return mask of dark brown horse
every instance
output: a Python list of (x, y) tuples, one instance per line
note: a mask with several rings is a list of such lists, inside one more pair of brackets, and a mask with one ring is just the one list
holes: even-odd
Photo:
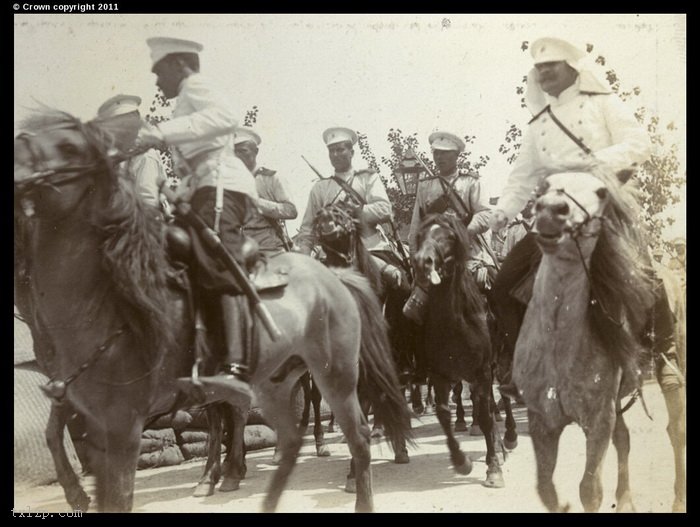
[(492, 400), (492, 360), (485, 302), (466, 266), (470, 243), (466, 228), (459, 220), (447, 215), (429, 215), (421, 225), (417, 240), (418, 249), (414, 255), (416, 282), (428, 292), (427, 305), (424, 322), (424, 345), (429, 377), (434, 386), (437, 416), (445, 434), (454, 469), (463, 475), (472, 471), (472, 462), (461, 450), (452, 430), (448, 397), (452, 387), (461, 380), (469, 381), (474, 393), (475, 409), (474, 416), (485, 436), (487, 450), (485, 486), (496, 488), (505, 486), (495, 446), (502, 446), (490, 405)]
[[(177, 379), (190, 375), (194, 329), (184, 293), (168, 281), (168, 263), (160, 223), (143, 209), (132, 188), (117, 176), (106, 153), (110, 143), (95, 123), (84, 124), (62, 112), (46, 112), (24, 123), (24, 133), (15, 140), (15, 201), (25, 214), (32, 216), (34, 226), (26, 253), (32, 264), (29, 277), (34, 317), (49, 342), (51, 389), (56, 400), (65, 400), (84, 416), (89, 437), (89, 458), (96, 477), (98, 508), (103, 511), (128, 511), (132, 509), (135, 472), (142, 430), (147, 419), (193, 403), (180, 391)], [(283, 332), (282, 340), (273, 341), (260, 330), (251, 384), (265, 416), (276, 431), (282, 459), (271, 480), (263, 509), (273, 512), (293, 468), (302, 442), (292, 408), (292, 390), (302, 372), (309, 369), (346, 435), (357, 476), (356, 511), (372, 511), (369, 430), (357, 397), (357, 380), (362, 375), (377, 414), (381, 415), (389, 436), (397, 442), (410, 435), (406, 406), (399, 390), (379, 305), (365, 279), (351, 272), (334, 273), (306, 256), (288, 253), (275, 258), (270, 267), (288, 272), (289, 286), (260, 296)], [(77, 478), (66, 462), (70, 475), (68, 485), (80, 488)], [(57, 468), (63, 463), (53, 444)], [(233, 396), (227, 401), (237, 407), (242, 402)]]

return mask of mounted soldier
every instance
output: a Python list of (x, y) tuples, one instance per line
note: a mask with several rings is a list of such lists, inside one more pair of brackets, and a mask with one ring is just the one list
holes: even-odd
[(289, 197), (276, 171), (257, 165), (257, 157), (262, 140), (259, 134), (249, 127), (237, 127), (234, 131), (234, 152), (243, 162), (255, 178), (256, 189), (258, 193), (257, 210), (252, 219), (244, 225), (243, 229), (246, 235), (255, 240), (263, 253), (271, 256), (284, 251), (291, 251), (292, 243), (287, 233), (284, 221), (288, 219), (294, 219), (298, 216), (296, 207)]
[(151, 51), (152, 71), (157, 77), (156, 84), (168, 99), (177, 98), (172, 119), (153, 126), (145, 124), (140, 130), (137, 142), (142, 146), (172, 146), (178, 154), (176, 164), (186, 174), (178, 190), (178, 199), (189, 204), (194, 215), (215, 232), (226, 252), (236, 260), (225, 266), (212, 254), (212, 249), (198, 234), (207, 233), (190, 226), (192, 245), (196, 258), (196, 281), (205, 320), (211, 326), (223, 325), (224, 339), (223, 370), (211, 380), (249, 396), (248, 356), (252, 343), (252, 323), (248, 303), (249, 285), (235, 273), (235, 262), (244, 263), (253, 258), (250, 244), (246, 244), (241, 227), (254, 216), (258, 197), (253, 176), (231, 148), (232, 132), (237, 123), (234, 113), (221, 91), (217, 90), (211, 81), (199, 73), (199, 54), (204, 46), (193, 41), (164, 37), (147, 39)]

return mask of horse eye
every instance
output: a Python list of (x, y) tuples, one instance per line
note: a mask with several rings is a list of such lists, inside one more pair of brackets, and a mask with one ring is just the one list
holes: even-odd
[(606, 187), (602, 187), (596, 190), (596, 192), (597, 196), (602, 200), (606, 198), (608, 192)]
[(66, 142), (58, 145), (58, 149), (64, 157), (77, 157), (80, 153), (78, 146), (73, 143)]

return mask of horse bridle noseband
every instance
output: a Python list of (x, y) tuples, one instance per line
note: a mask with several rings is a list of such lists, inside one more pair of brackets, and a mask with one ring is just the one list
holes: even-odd
[(606, 218), (600, 215), (592, 216), (581, 203), (563, 188), (557, 188), (555, 189), (549, 189), (539, 194), (538, 198), (545, 194), (554, 192), (554, 193), (563, 195), (572, 201), (585, 215), (585, 219), (581, 222), (573, 226), (563, 228), (562, 232), (569, 234), (575, 245), (582, 265), (591, 289), (592, 297), (589, 303), (593, 306), (598, 305), (605, 317), (614, 325), (620, 329), (623, 325), (623, 321), (615, 319), (598, 299), (593, 287), (593, 283), (588, 265), (587, 265), (580, 246), (579, 239), (594, 236), (593, 234), (584, 232), (583, 229), (594, 220), (598, 220), (602, 228), (608, 223)]
[[(35, 148), (33, 139), (37, 134), (30, 132), (23, 132), (15, 138), (26, 145), (31, 157), (31, 166), (33, 173), (28, 177), (14, 183), (16, 194), (23, 195), (38, 187), (48, 187), (60, 193), (59, 187), (80, 178), (97, 173), (109, 167), (110, 163), (107, 159), (99, 159), (93, 163), (87, 165), (67, 166), (56, 168), (48, 168), (39, 151)], [(84, 137), (89, 138), (84, 126), (79, 123), (72, 123), (57, 127), (54, 129), (71, 129), (77, 127)]]
[(356, 238), (353, 234), (357, 233), (357, 220), (344, 208), (336, 204), (332, 204), (323, 208), (319, 213), (326, 211), (332, 216), (334, 222), (338, 224), (337, 218), (342, 219), (342, 228), (348, 233), (350, 240), (350, 246), (347, 254), (342, 253), (331, 247), (325, 242), (319, 226), (316, 221), (314, 225), (314, 233), (316, 238), (324, 251), (332, 253), (342, 259), (349, 266), (353, 266), (354, 261)]

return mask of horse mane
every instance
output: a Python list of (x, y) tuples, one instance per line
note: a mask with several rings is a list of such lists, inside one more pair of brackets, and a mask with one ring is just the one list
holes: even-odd
[(98, 194), (106, 196), (106, 200), (97, 207), (89, 220), (102, 235), (101, 248), (101, 264), (111, 285), (119, 307), (117, 311), (125, 320), (125, 324), (134, 336), (135, 342), (144, 342), (147, 353), (152, 359), (173, 346), (176, 334), (168, 313), (172, 298), (167, 282), (167, 272), (169, 265), (166, 255), (162, 223), (157, 217), (139, 198), (133, 185), (124, 178), (110, 160), (107, 152), (115, 143), (115, 137), (110, 131), (101, 127), (99, 121), (82, 122), (70, 114), (47, 107), (35, 111), (20, 123), (22, 129), (31, 132), (37, 132), (48, 127), (75, 125), (83, 134), (99, 161), (104, 162), (104, 177), (95, 177)]
[[(604, 222), (590, 262), (591, 289), (598, 303), (588, 312), (592, 330), (599, 340), (625, 372), (637, 371), (640, 352), (639, 337), (647, 322), (648, 311), (654, 300), (650, 263), (648, 258), (646, 236), (640, 224), (641, 209), (636, 191), (629, 183), (622, 186), (616, 178), (599, 169), (591, 172), (607, 186), (608, 201), (604, 214)], [(622, 328), (617, 322), (627, 322)]]
[(422, 221), (417, 238), (417, 246), (421, 246), (430, 227), (436, 224), (453, 232), (456, 238), (454, 258), (447, 288), (448, 308), (445, 313), (445, 317), (448, 323), (458, 328), (461, 332), (468, 333), (472, 335), (480, 333), (484, 339), (488, 339), (483, 322), (485, 315), (485, 306), (477, 285), (467, 266), (471, 244), (470, 237), (465, 225), (458, 219), (452, 216), (443, 214), (430, 214)]

